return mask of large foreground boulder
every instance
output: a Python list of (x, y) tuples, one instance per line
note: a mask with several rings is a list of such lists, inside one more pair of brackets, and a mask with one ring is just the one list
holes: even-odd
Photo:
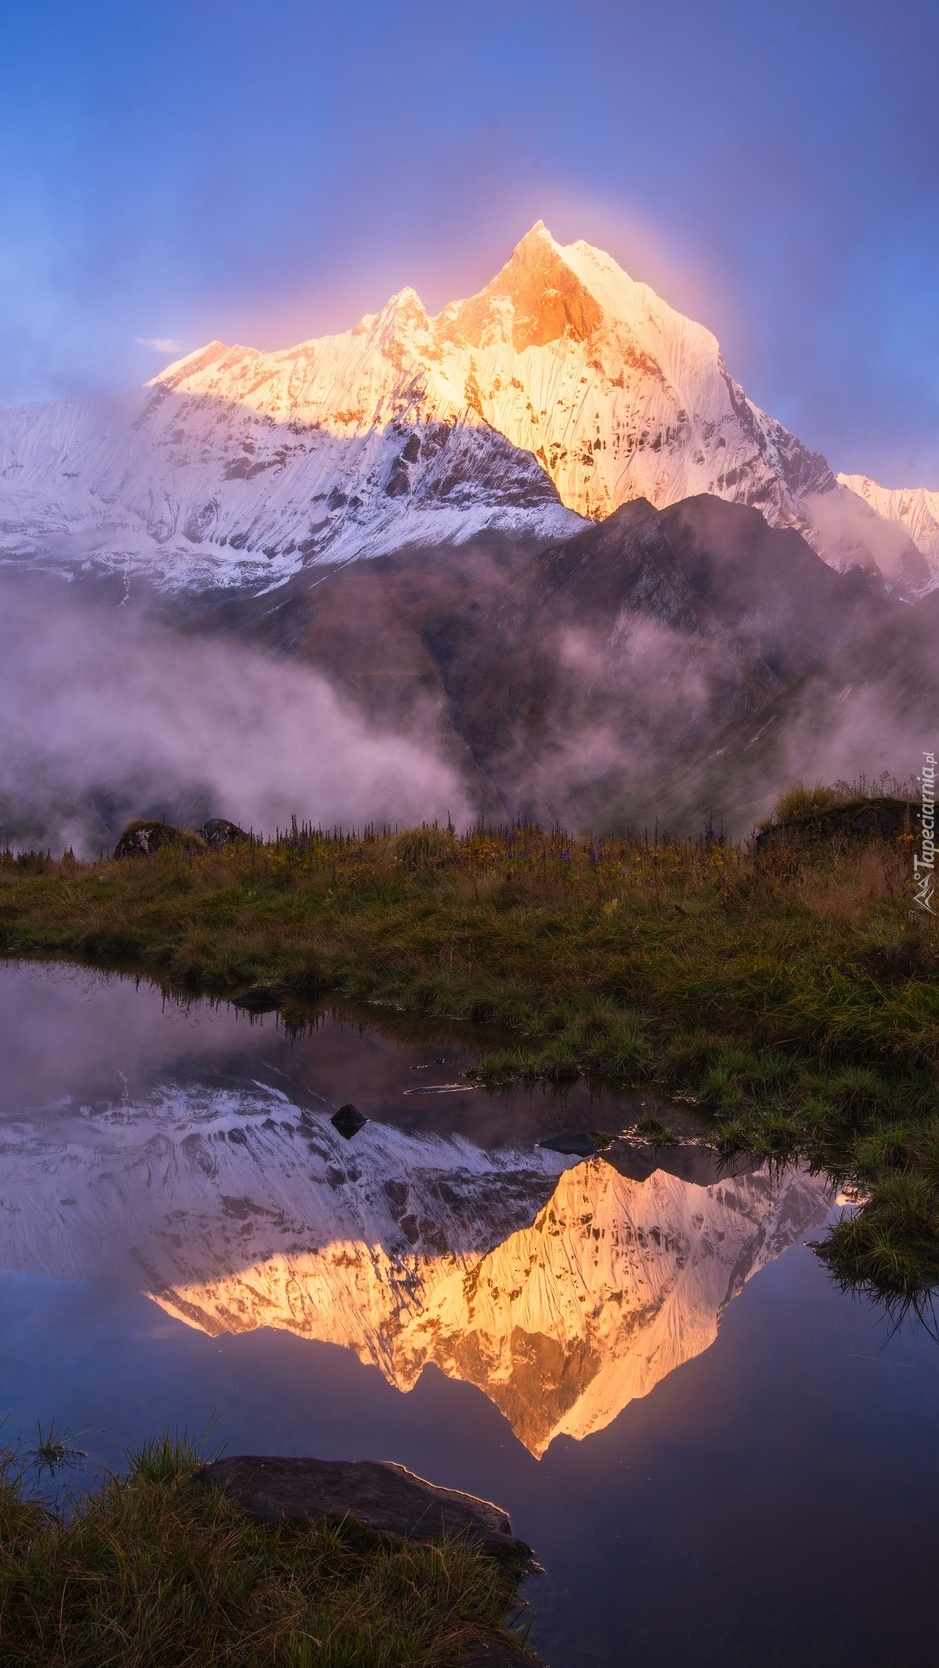
[(206, 843), (200, 834), (192, 830), (178, 827), (161, 819), (138, 818), (128, 823), (123, 830), (114, 851), (115, 859), (152, 855), (161, 849), (176, 848), (190, 852), (206, 850)]
[(232, 1456), (209, 1463), (196, 1473), (197, 1481), (215, 1484), (260, 1520), (271, 1524), (287, 1519), (351, 1515), (374, 1532), (418, 1540), (437, 1540), (464, 1535), (489, 1553), (531, 1559), (531, 1547), (513, 1535), (508, 1515), (500, 1507), (462, 1492), (435, 1486), (395, 1463), (371, 1461), (334, 1461), (266, 1456)]

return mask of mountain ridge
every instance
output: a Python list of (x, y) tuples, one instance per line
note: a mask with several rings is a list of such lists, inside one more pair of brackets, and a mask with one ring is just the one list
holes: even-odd
[(540, 222), (521, 240), (499, 273), (477, 296), (450, 303), (431, 319), (414, 291), (406, 288), (349, 330), (271, 353), (213, 342), (191, 352), (133, 394), (0, 412), (0, 541), (10, 562), (45, 561), (75, 570), (104, 567), (171, 591), (277, 586), (307, 564), (331, 564), (418, 546), (445, 548), (489, 530), (549, 543), (641, 496), (660, 508), (705, 491), (756, 507), (772, 525), (795, 527), (832, 566), (883, 572), (897, 594), (917, 595), (931, 583), (929, 567), (900, 523), (885, 519), (835, 478), (826, 461), (759, 409), (728, 373), (715, 337), (583, 241), (562, 247)]

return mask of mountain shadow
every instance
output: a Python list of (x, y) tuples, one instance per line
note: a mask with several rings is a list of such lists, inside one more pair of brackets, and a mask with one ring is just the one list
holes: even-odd
[(543, 548), (493, 534), (441, 552), (414, 549), (294, 578), (275, 593), (228, 602), (190, 623), (187, 630), (237, 637), (312, 664), (350, 697), (373, 724), (406, 731), (429, 725), (444, 757), (460, 767), (483, 815), (526, 815), (581, 826), (608, 819), (613, 807), (648, 797), (677, 767), (688, 769), (733, 724), (744, 723), (854, 640), (908, 614), (868, 574), (833, 570), (791, 529), (771, 529), (757, 510), (704, 495), (660, 511), (639, 499), (566, 541)]

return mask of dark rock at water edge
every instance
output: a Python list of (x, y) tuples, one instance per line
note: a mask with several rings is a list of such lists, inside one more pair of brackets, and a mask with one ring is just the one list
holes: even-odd
[(197, 1481), (216, 1485), (263, 1522), (350, 1516), (371, 1531), (421, 1541), (465, 1536), (489, 1554), (532, 1560), (532, 1548), (513, 1535), (509, 1519), (502, 1507), (461, 1492), (433, 1485), (394, 1462), (342, 1461), (243, 1455), (224, 1458), (202, 1467), (195, 1475)]
[(233, 1005), (254, 1013), (272, 1012), (281, 1007), (285, 999), (285, 992), (281, 986), (258, 985), (252, 987), (233, 999)]
[(331, 1117), (330, 1121), (339, 1133), (347, 1140), (351, 1139), (364, 1127), (368, 1120), (362, 1115), (354, 1105), (348, 1103), (343, 1106)]
[(174, 848), (192, 852), (204, 850), (206, 843), (201, 834), (193, 830), (178, 827), (161, 819), (138, 818), (128, 823), (121, 834), (114, 851), (115, 859), (152, 855), (161, 849)]

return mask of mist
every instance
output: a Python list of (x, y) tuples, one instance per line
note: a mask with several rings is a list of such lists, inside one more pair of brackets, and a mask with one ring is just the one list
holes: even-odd
[(433, 744), (433, 714), (413, 714), (406, 733), (386, 732), (357, 713), (319, 673), (295, 661), (276, 659), (251, 647), (163, 630), (127, 609), (96, 603), (55, 581), (5, 586), (0, 624), (0, 702), (4, 714), (0, 758), (0, 831), (20, 847), (34, 842), (91, 856), (112, 843), (117, 829), (133, 815), (159, 815), (193, 824), (217, 814), (268, 835), (295, 817), (323, 826), (360, 827), (368, 822), (407, 824), (437, 819), (464, 825), (473, 815), (465, 788)]

